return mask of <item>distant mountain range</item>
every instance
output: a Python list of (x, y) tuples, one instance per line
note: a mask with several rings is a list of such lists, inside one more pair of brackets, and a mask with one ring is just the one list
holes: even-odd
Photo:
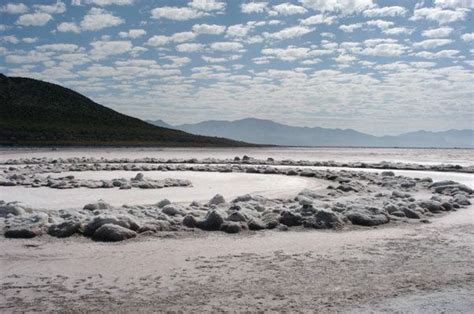
[(299, 146), (338, 146), (361, 147), (421, 147), (444, 148), (474, 148), (474, 130), (451, 130), (439, 132), (420, 131), (402, 134), (397, 136), (383, 136), (379, 137), (359, 132), (352, 129), (333, 129), (317, 127), (294, 127), (266, 120), (250, 118), (240, 120), (230, 121), (220, 121), (214, 120), (201, 122), (196, 124), (170, 125), (162, 120), (148, 121), (150, 123), (158, 126), (180, 130), (194, 134), (209, 136), (218, 136), (241, 141), (260, 144)]
[(155, 126), (138, 119), (117, 112), (94, 102), (90, 99), (76, 92), (58, 85), (28, 78), (10, 77), (0, 74), (0, 145), (102, 145), (125, 146), (196, 146), (200, 147), (209, 146), (223, 147), (236, 146), (255, 146), (249, 144), (227, 139), (194, 135), (177, 130)]

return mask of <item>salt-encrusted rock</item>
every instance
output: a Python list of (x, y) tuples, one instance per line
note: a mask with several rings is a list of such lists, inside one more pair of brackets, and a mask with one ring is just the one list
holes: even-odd
[(455, 185), (459, 183), (451, 180), (441, 180), (443, 181), (439, 181), (432, 183), (433, 184), (429, 185), (429, 188), (434, 188), (442, 186), (444, 186)]
[(438, 193), (443, 193), (446, 191), (462, 191), (472, 195), (473, 191), (473, 190), (467, 186), (463, 184), (453, 184), (449, 185), (445, 185), (439, 186), (434, 187), (435, 192)]
[(98, 202), (86, 204), (82, 209), (94, 211), (95, 210), (103, 210), (112, 209), (113, 207), (109, 204), (102, 200), (99, 200)]
[(240, 222), (244, 222), (248, 220), (247, 219), (243, 213), (239, 211), (234, 211), (230, 213), (226, 219), (228, 221)]
[(442, 204), (438, 201), (428, 200), (430, 201), (425, 201), (419, 202), (419, 206), (428, 210), (432, 213), (440, 213), (445, 209), (440, 205)]
[(42, 234), (42, 229), (38, 227), (34, 226), (33, 227), (29, 226), (16, 226), (9, 228), (5, 231), (4, 236), (7, 238), (33, 238)]
[(421, 217), (419, 213), (414, 210), (411, 209), (407, 207), (404, 207), (401, 209), (407, 218), (414, 219), (420, 219)]
[(194, 216), (188, 215), (186, 216), (185, 216), (182, 222), (182, 223), (185, 227), (192, 228), (196, 227), (197, 223), (197, 222)]
[(0, 217), (4, 218), (10, 215), (17, 216), (21, 216), (25, 214), (26, 212), (24, 206), (23, 206), (19, 203), (15, 202), (11, 202), (6, 204), (0, 205)]
[(262, 221), (264, 224), (266, 229), (272, 229), (276, 228), (279, 224), (280, 215), (277, 213), (269, 212), (267, 212), (262, 215)]
[(102, 216), (97, 216), (90, 222), (86, 226), (84, 230), (84, 236), (92, 236), (98, 228), (105, 224), (113, 224), (118, 225), (131, 230), (138, 230), (140, 226), (131, 217), (123, 215), (111, 216), (106, 216), (100, 215)]
[(92, 238), (97, 241), (112, 242), (122, 241), (133, 238), (137, 236), (136, 232), (116, 224), (104, 224), (94, 232)]
[(138, 173), (133, 180), (138, 181), (144, 181), (144, 174), (142, 173)]
[(161, 208), (165, 207), (166, 206), (171, 204), (171, 203), (168, 199), (164, 199), (160, 201), (157, 204), (158, 207)]
[(251, 218), (248, 222), (248, 226), (249, 230), (256, 230), (254, 231), (262, 230), (266, 228), (265, 224), (260, 219), (256, 218)]
[(389, 217), (384, 213), (380, 209), (372, 207), (366, 208), (352, 208), (346, 213), (346, 217), (353, 223), (351, 224), (366, 226), (374, 226), (387, 223), (389, 222)]
[(253, 200), (253, 198), (250, 194), (247, 194), (245, 195), (240, 196), (236, 197), (233, 201), (232, 199), (232, 203), (244, 202), (248, 202), (252, 200)]
[(353, 185), (346, 184), (343, 184), (339, 185), (336, 189), (340, 190), (344, 192), (349, 192), (351, 191), (358, 192), (358, 189), (352, 186)]
[(454, 202), (460, 205), (465, 206), (471, 205), (471, 203), (469, 199), (464, 195), (460, 194), (457, 194), (454, 198)]
[(201, 229), (206, 230), (212, 231), (215, 230), (219, 230), (224, 220), (220, 213), (219, 213), (215, 210), (210, 210), (202, 221), (199, 221), (196, 226)]
[(82, 225), (78, 222), (74, 221), (65, 221), (65, 222), (58, 224), (51, 225), (48, 229), (48, 234), (55, 237), (62, 238), (69, 237), (78, 232), (81, 226)]
[(226, 221), (222, 223), (220, 229), (223, 231), (227, 233), (239, 233), (242, 229), (241, 224), (238, 222), (230, 221)]
[(395, 173), (392, 171), (383, 171), (381, 174), (382, 176), (391, 177), (395, 176)]
[(167, 215), (171, 216), (182, 215), (184, 214), (184, 211), (179, 207), (176, 205), (170, 204), (168, 205), (167, 205), (162, 208), (162, 212)]
[(312, 217), (305, 220), (304, 223), (304, 227), (311, 228), (321, 229), (332, 228), (341, 228), (344, 224), (342, 217), (339, 214), (329, 210), (318, 210), (316, 214)]
[(416, 181), (411, 180), (408, 180), (401, 182), (400, 185), (402, 188), (412, 188), (416, 186)]
[(301, 216), (290, 211), (283, 211), (280, 215), (279, 223), (280, 221), (280, 223), (289, 227), (294, 226), (298, 226), (302, 225), (302, 218)]
[(223, 196), (219, 194), (217, 194), (209, 201), (209, 205), (219, 205), (225, 203), (225, 200)]
[(448, 202), (442, 202), (441, 206), (442, 206), (445, 211), (451, 211), (453, 208), (452, 204)]

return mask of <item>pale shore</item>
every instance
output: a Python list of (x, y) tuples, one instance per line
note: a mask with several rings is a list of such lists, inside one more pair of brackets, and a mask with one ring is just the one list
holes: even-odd
[(282, 232), (270, 231), (232, 235), (217, 232), (211, 233), (193, 232), (188, 235), (170, 233), (113, 244), (93, 242), (79, 237), (58, 239), (46, 236), (28, 240), (0, 238), (1, 290), (0, 311), (134, 311), (178, 311), (193, 312), (216, 311), (316, 311), (320, 312), (355, 311), (452, 312), (467, 312), (474, 307), (474, 219), (472, 206), (434, 219), (430, 224), (404, 224), (344, 231), (294, 231)]

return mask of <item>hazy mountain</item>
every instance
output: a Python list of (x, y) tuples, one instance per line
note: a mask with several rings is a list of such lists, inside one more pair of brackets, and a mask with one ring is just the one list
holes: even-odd
[(474, 148), (474, 130), (452, 130), (441, 132), (433, 132), (421, 131), (408, 133), (397, 136), (388, 136), (378, 137), (356, 131), (352, 129), (339, 129), (299, 127), (290, 126), (267, 120), (249, 118), (235, 121), (220, 121), (214, 120), (193, 124), (186, 124), (174, 126), (168, 124), (161, 120), (148, 122), (156, 125), (169, 127), (195, 134), (210, 136), (219, 136), (249, 142), (263, 144), (302, 146), (357, 146), (380, 147), (459, 147)]
[(247, 146), (248, 144), (220, 138), (199, 136), (186, 133), (182, 131), (158, 127), (132, 117), (124, 115), (96, 103), (84, 96), (69, 89), (53, 84), (28, 78), (8, 77), (0, 74), (0, 144), (21, 145), (118, 145), (175, 146)]

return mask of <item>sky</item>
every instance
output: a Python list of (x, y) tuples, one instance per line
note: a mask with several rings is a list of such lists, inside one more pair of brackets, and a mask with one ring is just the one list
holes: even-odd
[(405, 0), (367, 0), (221, 1), (217, 0), (167, 1), (136, 0), (4, 1), (0, 1), (0, 72), (10, 76), (30, 77), (59, 84), (79, 92), (106, 106), (123, 113), (144, 119), (161, 119), (172, 124), (192, 123), (208, 120), (232, 120), (250, 117), (268, 119), (295, 126), (349, 128), (376, 135), (398, 134), (421, 129), (437, 131), (441, 130), (474, 128), (474, 41), (473, 18), (474, 0), (433, 0), (427, 1)]

